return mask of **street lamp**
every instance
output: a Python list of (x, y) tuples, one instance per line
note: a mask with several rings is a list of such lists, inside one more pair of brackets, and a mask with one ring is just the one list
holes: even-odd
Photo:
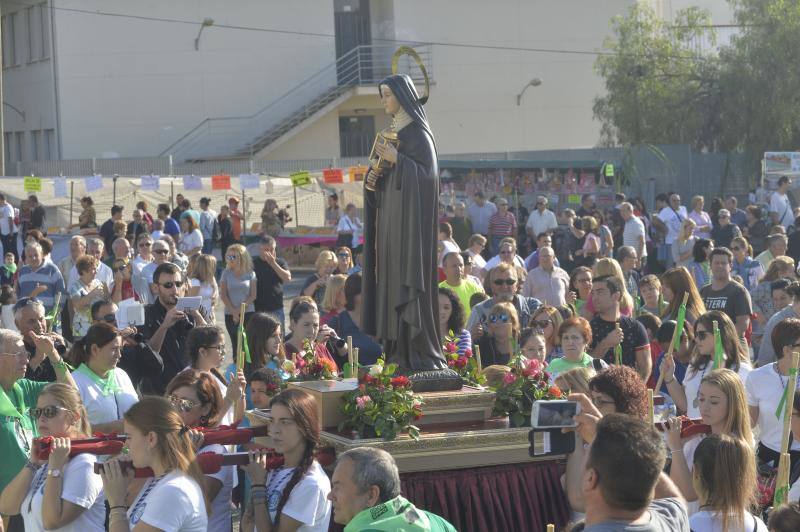
[(535, 77), (525, 85), (520, 93), (516, 96), (517, 106), (520, 106), (522, 97), (528, 87), (539, 87), (542, 83), (542, 79), (538, 77)]

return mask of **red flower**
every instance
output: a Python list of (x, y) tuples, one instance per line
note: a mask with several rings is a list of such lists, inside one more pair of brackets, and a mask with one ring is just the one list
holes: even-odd
[(556, 398), (560, 398), (563, 395), (560, 389), (556, 386), (551, 386), (548, 390), (549, 394)]
[(406, 387), (410, 385), (410, 380), (406, 377), (401, 375), (401, 376), (396, 377), (392, 378), (390, 382), (391, 382), (392, 386), (399, 388)]
[(534, 377), (539, 374), (542, 370), (542, 363), (537, 359), (529, 359), (526, 364), (521, 373), (526, 377)]
[(469, 348), (467, 348), (464, 353), (464, 356), (468, 358), (471, 358), (473, 355), (473, 353), (471, 349)]
[(450, 342), (446, 344), (446, 350), (449, 352), (455, 352), (458, 350), (457, 346), (454, 342)]
[(463, 356), (458, 358), (455, 362), (455, 366), (459, 368), (463, 368), (466, 367), (467, 363), (467, 358)]
[(359, 387), (359, 391), (364, 392), (366, 391), (366, 387), (365, 384), (359, 384), (358, 389)]
[(455, 363), (455, 360), (451, 359), (449, 359), (448, 358), (447, 363), (449, 367), (453, 367)]

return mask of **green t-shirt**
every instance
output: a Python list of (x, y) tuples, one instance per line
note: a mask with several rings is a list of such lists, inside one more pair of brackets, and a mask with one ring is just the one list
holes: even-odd
[(40, 392), (49, 382), (38, 382), (25, 379), (19, 379), (11, 390), (7, 391), (0, 388), (0, 457), (0, 492), (14, 478), (28, 460), (32, 439), (38, 435), (35, 420), (30, 416), (29, 409), (35, 406)]
[(393, 532), (401, 530), (407, 532), (456, 532), (455, 528), (444, 519), (434, 514), (418, 509), (401, 495), (386, 502), (364, 510), (357, 514), (345, 527), (344, 532)]
[(483, 293), (483, 288), (472, 282), (464, 279), (459, 286), (452, 286), (445, 280), (440, 283), (439, 287), (447, 288), (453, 291), (457, 296), (461, 302), (464, 309), (465, 319), (469, 319), (471, 312), (470, 300), (472, 295), (476, 293)]
[(560, 374), (571, 369), (581, 367), (588, 367), (592, 365), (593, 357), (584, 352), (579, 361), (571, 361), (564, 357), (552, 360), (545, 370), (552, 375), (553, 379)]

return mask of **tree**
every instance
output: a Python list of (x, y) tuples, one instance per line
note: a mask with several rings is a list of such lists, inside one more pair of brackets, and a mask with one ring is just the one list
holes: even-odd
[(673, 25), (669, 25), (659, 18), (648, 5), (634, 4), (626, 15), (611, 19), (615, 37), (606, 40), (603, 47), (609, 52), (599, 56), (594, 67), (605, 83), (606, 95), (595, 98), (593, 109), (594, 115), (601, 123), (601, 144), (608, 146), (638, 144), (689, 144), (698, 149), (715, 149), (720, 130), (720, 77), (719, 60), (714, 52), (703, 55), (697, 52), (700, 42), (716, 43), (716, 34), (711, 26), (708, 12), (695, 8), (680, 11)]

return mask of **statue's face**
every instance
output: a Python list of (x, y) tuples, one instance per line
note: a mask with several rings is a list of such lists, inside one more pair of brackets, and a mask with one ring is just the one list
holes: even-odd
[(400, 109), (400, 104), (393, 92), (388, 86), (382, 85), (380, 89), (381, 91), (381, 102), (384, 107), (385, 113), (392, 115), (396, 115)]

